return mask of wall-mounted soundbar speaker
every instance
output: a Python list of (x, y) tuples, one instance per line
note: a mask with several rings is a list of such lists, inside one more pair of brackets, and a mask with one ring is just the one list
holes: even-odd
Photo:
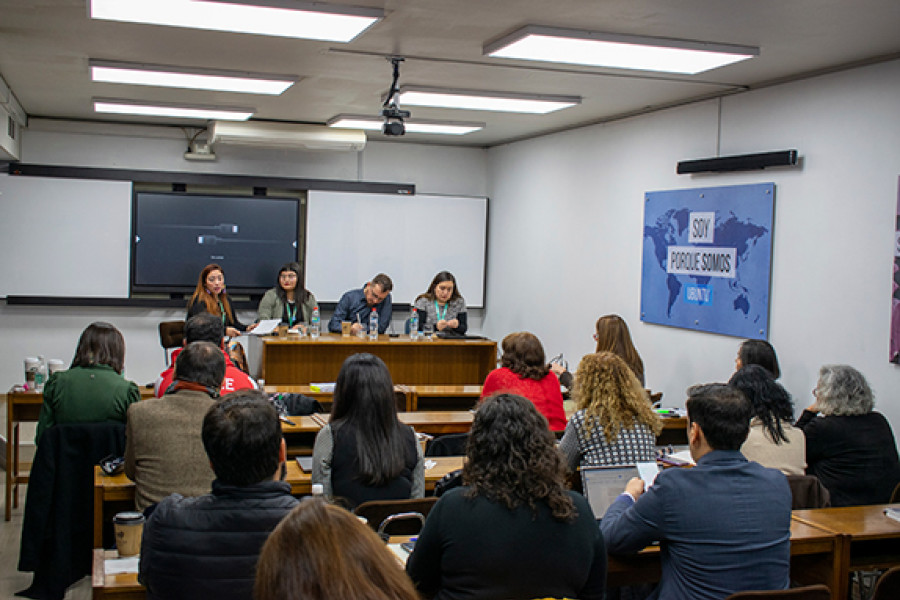
[(769, 167), (792, 166), (797, 164), (797, 149), (787, 150), (701, 159), (677, 162), (676, 173), (681, 174), (708, 172), (720, 172), (754, 170), (760, 170)]

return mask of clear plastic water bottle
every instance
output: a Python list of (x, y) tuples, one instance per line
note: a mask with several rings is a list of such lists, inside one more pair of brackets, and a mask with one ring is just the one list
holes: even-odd
[(368, 334), (369, 340), (376, 340), (378, 336), (378, 329), (379, 323), (377, 310), (373, 306), (369, 319), (369, 329)]
[(411, 314), (409, 322), (409, 331), (410, 339), (414, 341), (418, 339), (419, 329), (419, 320), (418, 313), (416, 308), (412, 308)]
[(319, 338), (320, 332), (320, 312), (318, 306), (315, 306), (312, 312), (310, 321), (309, 332), (311, 339), (315, 340)]

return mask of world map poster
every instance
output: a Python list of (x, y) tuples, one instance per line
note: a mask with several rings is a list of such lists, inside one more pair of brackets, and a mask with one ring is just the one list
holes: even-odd
[(645, 194), (641, 300), (641, 320), (645, 322), (753, 339), (767, 339), (768, 330), (775, 183), (760, 184), (649, 192)]

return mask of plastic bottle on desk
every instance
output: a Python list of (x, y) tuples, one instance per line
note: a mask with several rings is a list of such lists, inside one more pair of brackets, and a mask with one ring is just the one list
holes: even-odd
[(378, 334), (378, 329), (379, 323), (377, 310), (373, 306), (369, 319), (369, 329), (368, 334), (369, 340), (377, 340)]
[(311, 314), (309, 332), (311, 339), (315, 340), (319, 338), (320, 332), (320, 312), (318, 306), (315, 306)]
[(416, 308), (412, 308), (411, 314), (409, 322), (409, 331), (410, 339), (414, 341), (418, 339), (419, 331), (419, 319), (418, 314)]

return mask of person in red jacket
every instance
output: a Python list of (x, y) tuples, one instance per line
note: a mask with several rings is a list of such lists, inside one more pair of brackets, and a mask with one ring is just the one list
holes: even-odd
[(551, 431), (564, 431), (567, 425), (559, 380), (547, 365), (544, 351), (541, 343), (536, 336), (528, 332), (517, 332), (507, 335), (502, 342), (502, 350), (501, 367), (489, 373), (484, 383), (481, 396), (482, 399), (499, 392), (521, 395), (530, 400), (547, 420)]
[[(257, 385), (250, 376), (236, 367), (224, 349), (224, 332), (221, 319), (208, 313), (201, 313), (189, 318), (186, 322), (184, 330), (184, 345), (197, 341), (208, 341), (222, 348), (225, 359), (226, 369), (220, 392), (223, 395), (237, 390), (248, 389), (257, 389)], [(173, 352), (170, 366), (162, 372), (156, 382), (154, 394), (157, 397), (162, 397), (173, 382), (175, 362), (182, 349), (178, 349)]]

